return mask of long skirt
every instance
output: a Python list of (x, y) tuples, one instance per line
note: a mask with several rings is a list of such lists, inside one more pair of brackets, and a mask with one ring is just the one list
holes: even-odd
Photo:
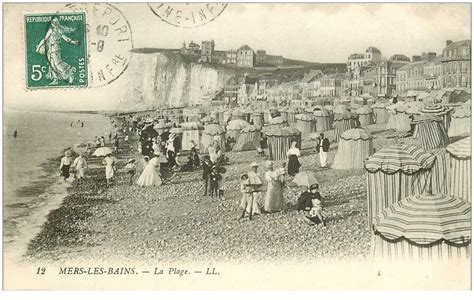
[(144, 169), (139, 178), (136, 183), (141, 187), (150, 186), (158, 186), (162, 184), (162, 181), (160, 176), (156, 168), (153, 164), (148, 164)]
[(272, 181), (268, 183), (268, 187), (265, 198), (264, 206), (264, 210), (268, 212), (275, 212), (283, 210), (285, 207), (285, 203), (283, 195), (283, 190), (282, 185), (280, 181)]
[(299, 169), (301, 165), (296, 155), (290, 155), (288, 161), (288, 173), (290, 176), (294, 176), (295, 174), (299, 173)]
[(61, 169), (61, 176), (65, 178), (65, 179), (69, 178), (70, 174), (70, 165), (63, 165)]

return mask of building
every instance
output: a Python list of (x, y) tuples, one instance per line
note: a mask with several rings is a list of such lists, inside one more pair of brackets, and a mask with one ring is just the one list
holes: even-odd
[(223, 90), (224, 102), (226, 106), (231, 107), (237, 106), (238, 102), (239, 92), (240, 86), (238, 82), (235, 77), (231, 77), (225, 84)]
[(412, 56), (412, 62), (406, 64), (398, 69), (396, 73), (396, 92), (400, 95), (405, 95), (410, 91), (427, 91), (435, 89), (439, 89), (443, 86), (441, 85), (442, 75), (442, 68), (440, 64), (440, 57), (439, 59), (433, 51), (419, 55)]
[(318, 97), (319, 97), (320, 93), (320, 85), (321, 81), (320, 80), (324, 75), (324, 73), (320, 70), (310, 70), (310, 72), (304, 75), (303, 79), (302, 79), (300, 84), (302, 88), (302, 99), (305, 100), (313, 100)]
[(212, 41), (202, 41), (201, 46), (201, 61), (203, 62), (207, 62), (211, 63), (212, 62), (212, 58), (214, 51), (215, 47), (215, 43), (214, 40), (210, 40)]
[(257, 50), (255, 56), (255, 66), (273, 67), (277, 67), (283, 65), (283, 58), (282, 56), (272, 55), (267, 54), (265, 50)]
[(229, 50), (225, 52), (225, 64), (236, 65), (237, 63), (237, 50)]
[(347, 66), (347, 70), (350, 72), (355, 70), (360, 67), (369, 65), (371, 63), (376, 63), (380, 61), (381, 61), (382, 57), (380, 50), (374, 47), (369, 47), (364, 54), (352, 54), (348, 57)]
[(471, 88), (471, 60), (470, 56), (471, 48), (471, 40), (466, 40), (455, 42), (448, 40), (442, 54), (441, 60), (442, 68), (442, 85), (446, 88), (452, 88), (456, 87), (467, 88)]
[(396, 75), (398, 70), (409, 63), (408, 57), (402, 57), (397, 55), (396, 57), (392, 56), (390, 60), (386, 60), (384, 59), (367, 67), (362, 73), (360, 80), (361, 94), (367, 94), (376, 97), (390, 97), (396, 93)]
[(200, 46), (192, 41), (188, 44), (187, 52), (188, 51), (187, 55), (188, 54), (195, 55), (200, 54)]
[(322, 96), (333, 97), (338, 97), (342, 95), (343, 88), (344, 74), (340, 73), (334, 73), (336, 74), (331, 74), (323, 76), (320, 80), (320, 95)]
[(226, 64), (226, 59), (227, 59), (226, 55), (227, 53), (226, 51), (214, 50), (212, 54), (212, 61), (213, 63)]
[(240, 86), (238, 94), (238, 103), (241, 105), (246, 105), (253, 101), (257, 99), (258, 87), (258, 78), (252, 77), (247, 76), (249, 75), (245, 75)]
[(252, 68), (254, 65), (254, 51), (247, 45), (242, 45), (237, 51), (237, 66), (241, 67)]

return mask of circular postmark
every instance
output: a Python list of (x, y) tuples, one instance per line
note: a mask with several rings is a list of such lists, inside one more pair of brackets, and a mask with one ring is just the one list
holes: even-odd
[(86, 13), (86, 27), (88, 50), (88, 61), (89, 87), (99, 87), (104, 86), (118, 79), (124, 73), (128, 66), (132, 54), (133, 44), (131, 27), (128, 21), (125, 17), (122, 12), (112, 5), (105, 3), (73, 3), (65, 5), (67, 8), (76, 11), (81, 11)]
[(227, 7), (227, 3), (158, 3), (154, 4), (149, 4), (151, 11), (163, 21), (169, 24), (177, 27), (192, 28), (204, 25), (215, 20), (225, 9)]

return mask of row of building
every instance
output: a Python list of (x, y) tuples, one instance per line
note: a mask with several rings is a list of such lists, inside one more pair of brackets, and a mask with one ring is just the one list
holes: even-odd
[(471, 85), (470, 67), (470, 55), (471, 45), (470, 40), (455, 42), (447, 41), (446, 46), (441, 55), (437, 56), (434, 52), (423, 53), (410, 59), (406, 55), (396, 54), (387, 59), (383, 58), (380, 50), (374, 47), (369, 47), (364, 54), (353, 54), (348, 57), (346, 73), (325, 74), (320, 70), (312, 70), (300, 80), (289, 82), (282, 82), (268, 74), (253, 78), (246, 76), (240, 79), (231, 78), (220, 94), (227, 103), (246, 104), (253, 101), (265, 101), (279, 103), (293, 101), (310, 102), (327, 98), (353, 96), (392, 97), (397, 95), (404, 96), (411, 91), (428, 91), (446, 88), (461, 88), (470, 89)]
[(179, 51), (182, 54), (187, 55), (200, 56), (200, 62), (217, 63), (228, 65), (233, 65), (244, 68), (263, 67), (277, 67), (282, 66), (284, 61), (282, 56), (272, 55), (267, 54), (265, 50), (259, 50), (255, 51), (247, 45), (244, 45), (237, 49), (233, 49), (225, 51), (215, 50), (215, 43), (213, 39), (209, 41), (202, 41), (200, 46), (192, 41), (186, 46), (185, 41)]

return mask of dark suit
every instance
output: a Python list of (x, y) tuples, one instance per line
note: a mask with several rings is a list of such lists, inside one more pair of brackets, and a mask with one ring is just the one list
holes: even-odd
[[(330, 143), (329, 142), (328, 138), (324, 138), (323, 140), (322, 149), (323, 152), (329, 152)], [(316, 150), (319, 154), (321, 146), (321, 139), (320, 136), (317, 140)]]

